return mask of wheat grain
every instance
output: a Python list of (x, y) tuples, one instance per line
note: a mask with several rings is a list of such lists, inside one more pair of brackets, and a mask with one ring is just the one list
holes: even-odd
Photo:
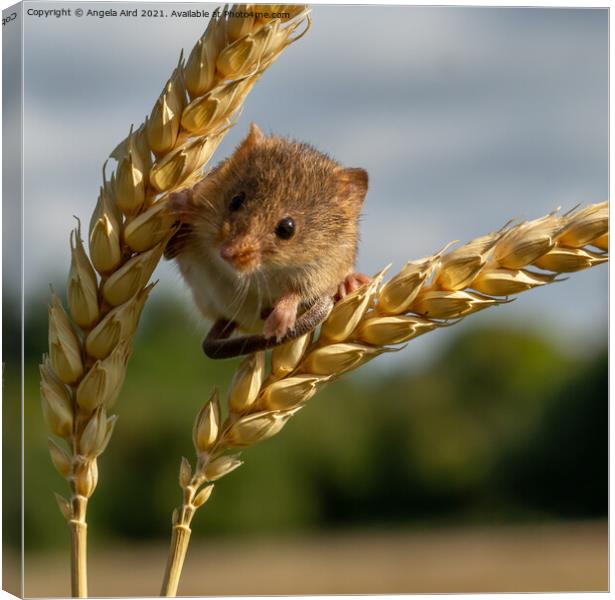
[[(180, 469), (180, 483), (184, 496), (182, 507), (174, 511), (172, 544), (168, 567), (173, 573), (173, 585), (163, 586), (163, 595), (175, 595), (189, 539), (191, 521), (197, 508), (209, 498), (213, 490), (213, 483), (242, 465), (237, 454), (229, 455), (228, 451), (237, 448), (244, 449), (279, 433), (290, 418), (323, 386), (341, 375), (406, 342), (440, 327), (452, 324), (480, 310), (510, 301), (507, 296), (557, 281), (559, 273), (592, 267), (608, 260), (605, 250), (608, 246), (608, 209), (605, 201), (562, 216), (554, 213), (540, 219), (505, 227), (446, 253), (448, 246), (431, 256), (407, 263), (400, 272), (381, 285), (386, 268), (375, 276), (372, 281), (336, 304), (315, 339), (309, 334), (273, 350), (270, 373), (266, 377), (264, 352), (253, 355), (243, 361), (234, 376), (226, 403), (227, 418), (221, 423), (222, 412), (217, 391), (201, 410), (195, 422), (194, 444), (197, 454), (195, 473), (183, 457)], [(546, 266), (550, 272), (537, 270)]]
[[(70, 500), (57, 495), (58, 504), (71, 529), (72, 550), (71, 555), (72, 595), (83, 597), (87, 595), (85, 554), (87, 502), (98, 483), (97, 457), (105, 450), (117, 418), (106, 414), (120, 393), (134, 336), (145, 301), (154, 284), (147, 284), (173, 231), (173, 218), (166, 206), (169, 193), (196, 182), (227, 130), (232, 126), (245, 97), (267, 67), (311, 26), (306, 7), (296, 6), (291, 19), (245, 20), (222, 17), (212, 20), (185, 62), (181, 57), (145, 122), (135, 129), (110, 153), (117, 166), (108, 178), (103, 168), (103, 184), (89, 225), (89, 257), (85, 250), (79, 225), (70, 235), (71, 261), (67, 290), (70, 318), (53, 292), (49, 309), (49, 355), (44, 357), (40, 370), (42, 407), (49, 432), (61, 440), (50, 439), (49, 448), (53, 465), (70, 484)], [(216, 437), (211, 414), (196, 433), (200, 445)], [(221, 476), (232, 469), (219, 463), (215, 470)], [(303, 23), (306, 27), (303, 33), (294, 34)], [(251, 12), (254, 5), (240, 5)], [(199, 504), (207, 499), (201, 494)]]

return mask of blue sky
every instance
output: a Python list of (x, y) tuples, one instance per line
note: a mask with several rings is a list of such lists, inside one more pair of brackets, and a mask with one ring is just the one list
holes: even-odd
[[(398, 268), (403, 262), (429, 254), (455, 238), (464, 241), (498, 228), (510, 218), (537, 218), (556, 207), (603, 201), (608, 195), (608, 19), (606, 10), (444, 7), (314, 6), (312, 30), (273, 65), (249, 95), (239, 125), (228, 134), (213, 161), (226, 156), (255, 120), (263, 129), (310, 142), (348, 166), (361, 166), (370, 173), (370, 190), (364, 210), (359, 269), (372, 273), (391, 261)], [(102, 162), (132, 124), (142, 122), (176, 62), (181, 47), (188, 51), (207, 25), (202, 19), (25, 18), (25, 155), (26, 294), (43, 298), (48, 281), (61, 288), (69, 262), (68, 234), (75, 214), (87, 224), (100, 186)], [(473, 317), (534, 325), (549, 331), (563, 347), (578, 351), (606, 340), (607, 268), (602, 266), (592, 272), (573, 274), (568, 282), (527, 293), (512, 305)], [(163, 264), (157, 273), (161, 280), (158, 292), (186, 295), (173, 265)], [(411, 345), (411, 356), (418, 360), (440, 344), (441, 331)], [(91, 8), (111, 8), (115, 3), (90, 3)], [(172, 8), (196, 8), (197, 4), (174, 4)]]

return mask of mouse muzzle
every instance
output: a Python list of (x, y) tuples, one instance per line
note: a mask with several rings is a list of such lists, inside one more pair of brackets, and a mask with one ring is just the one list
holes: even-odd
[(257, 244), (252, 240), (246, 238), (241, 240), (224, 244), (220, 249), (220, 257), (227, 262), (238, 271), (243, 272), (250, 272), (256, 269), (260, 263), (260, 257)]

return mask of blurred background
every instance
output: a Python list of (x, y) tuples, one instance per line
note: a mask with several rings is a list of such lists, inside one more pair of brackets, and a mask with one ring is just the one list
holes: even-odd
[[(193, 542), (180, 591), (185, 594), (261, 594), (598, 590), (607, 588), (607, 269), (602, 267), (519, 297), (517, 301), (413, 341), (403, 352), (381, 358), (323, 390), (279, 436), (244, 453), (245, 465), (222, 481), (207, 506), (195, 517)], [(248, 97), (240, 124), (228, 134), (214, 159), (226, 156), (255, 120), (263, 129), (310, 142), (347, 165), (367, 168), (371, 183), (363, 220), (359, 269), (369, 273), (432, 253), (453, 239), (464, 241), (499, 228), (509, 219), (537, 218), (557, 207), (602, 201), (608, 196), (608, 27), (607, 10), (314, 6), (312, 30), (273, 65)], [(97, 196), (103, 161), (131, 125), (142, 122), (184, 48), (188, 51), (207, 25), (203, 18), (147, 19), (91, 18), (26, 19), (24, 103), (25, 341), (25, 589), (27, 596), (68, 594), (68, 533), (51, 494), (66, 487), (49, 463), (39, 400), (37, 364), (46, 348), (48, 283), (62, 291), (69, 263), (68, 235), (74, 214), (87, 223)], [(215, 384), (225, 391), (237, 362), (209, 362), (199, 351), (206, 324), (199, 321), (172, 263), (158, 269), (159, 284), (146, 308), (118, 410), (119, 420), (113, 440), (100, 462), (100, 483), (89, 508), (91, 592), (96, 595), (156, 594), (164, 568), (171, 510), (181, 500), (176, 478), (180, 456), (193, 457), (190, 435), (193, 417)], [(12, 516), (4, 533), (19, 552), (19, 504), (3, 507)], [(18, 412), (19, 392), (7, 377), (5, 410)], [(19, 455), (18, 432), (7, 431), (4, 450)], [(8, 298), (3, 309), (18, 328), (16, 300)], [(88, 3), (90, 9), (131, 8), (131, 3)], [(17, 368), (18, 355), (6, 356), (8, 374)], [(166, 9), (195, 9), (201, 5), (175, 4)]]

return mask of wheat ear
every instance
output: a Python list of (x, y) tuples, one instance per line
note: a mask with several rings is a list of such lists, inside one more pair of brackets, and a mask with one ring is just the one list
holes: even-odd
[(234, 375), (226, 401), (224, 421), (218, 391), (214, 392), (194, 421), (193, 438), (197, 458), (194, 473), (186, 457), (181, 460), (179, 483), (183, 493), (182, 506), (174, 511), (171, 553), (167, 573), (171, 572), (175, 585), (163, 587), (163, 594), (174, 595), (190, 535), (190, 524), (196, 510), (209, 499), (216, 481), (243, 464), (236, 451), (253, 445), (278, 433), (292, 416), (326, 383), (409, 340), (442, 326), (457, 322), (472, 313), (509, 301), (508, 296), (557, 281), (559, 274), (593, 267), (608, 260), (608, 210), (606, 201), (561, 216), (556, 212), (536, 220), (505, 227), (498, 231), (476, 239), (448, 253), (443, 250), (431, 256), (407, 263), (400, 272), (382, 285), (386, 267), (369, 283), (336, 304), (324, 323), (316, 340), (310, 334), (272, 350), (271, 367), (267, 372), (264, 352), (253, 354), (243, 361)]
[[(53, 291), (49, 312), (49, 350), (40, 367), (42, 407), (49, 433), (49, 450), (53, 464), (70, 486), (70, 497), (55, 496), (71, 531), (71, 595), (87, 597), (86, 536), (86, 508), (98, 480), (97, 457), (106, 449), (117, 418), (109, 414), (121, 390), (134, 336), (143, 306), (154, 284), (147, 284), (173, 231), (173, 217), (167, 209), (168, 194), (200, 178), (204, 167), (235, 118), (248, 92), (263, 72), (288, 45), (300, 37), (311, 24), (305, 6), (261, 5), (259, 10), (286, 13), (281, 19), (236, 18), (225, 14), (211, 21), (185, 61), (182, 56), (145, 122), (130, 132), (111, 154), (117, 166), (108, 180), (103, 169), (103, 186), (89, 226), (89, 254), (85, 251), (79, 225), (71, 234), (71, 263), (67, 291), (69, 315)], [(254, 5), (234, 5), (231, 12), (254, 12)], [(302, 33), (294, 34), (302, 24), (306, 26)]]

